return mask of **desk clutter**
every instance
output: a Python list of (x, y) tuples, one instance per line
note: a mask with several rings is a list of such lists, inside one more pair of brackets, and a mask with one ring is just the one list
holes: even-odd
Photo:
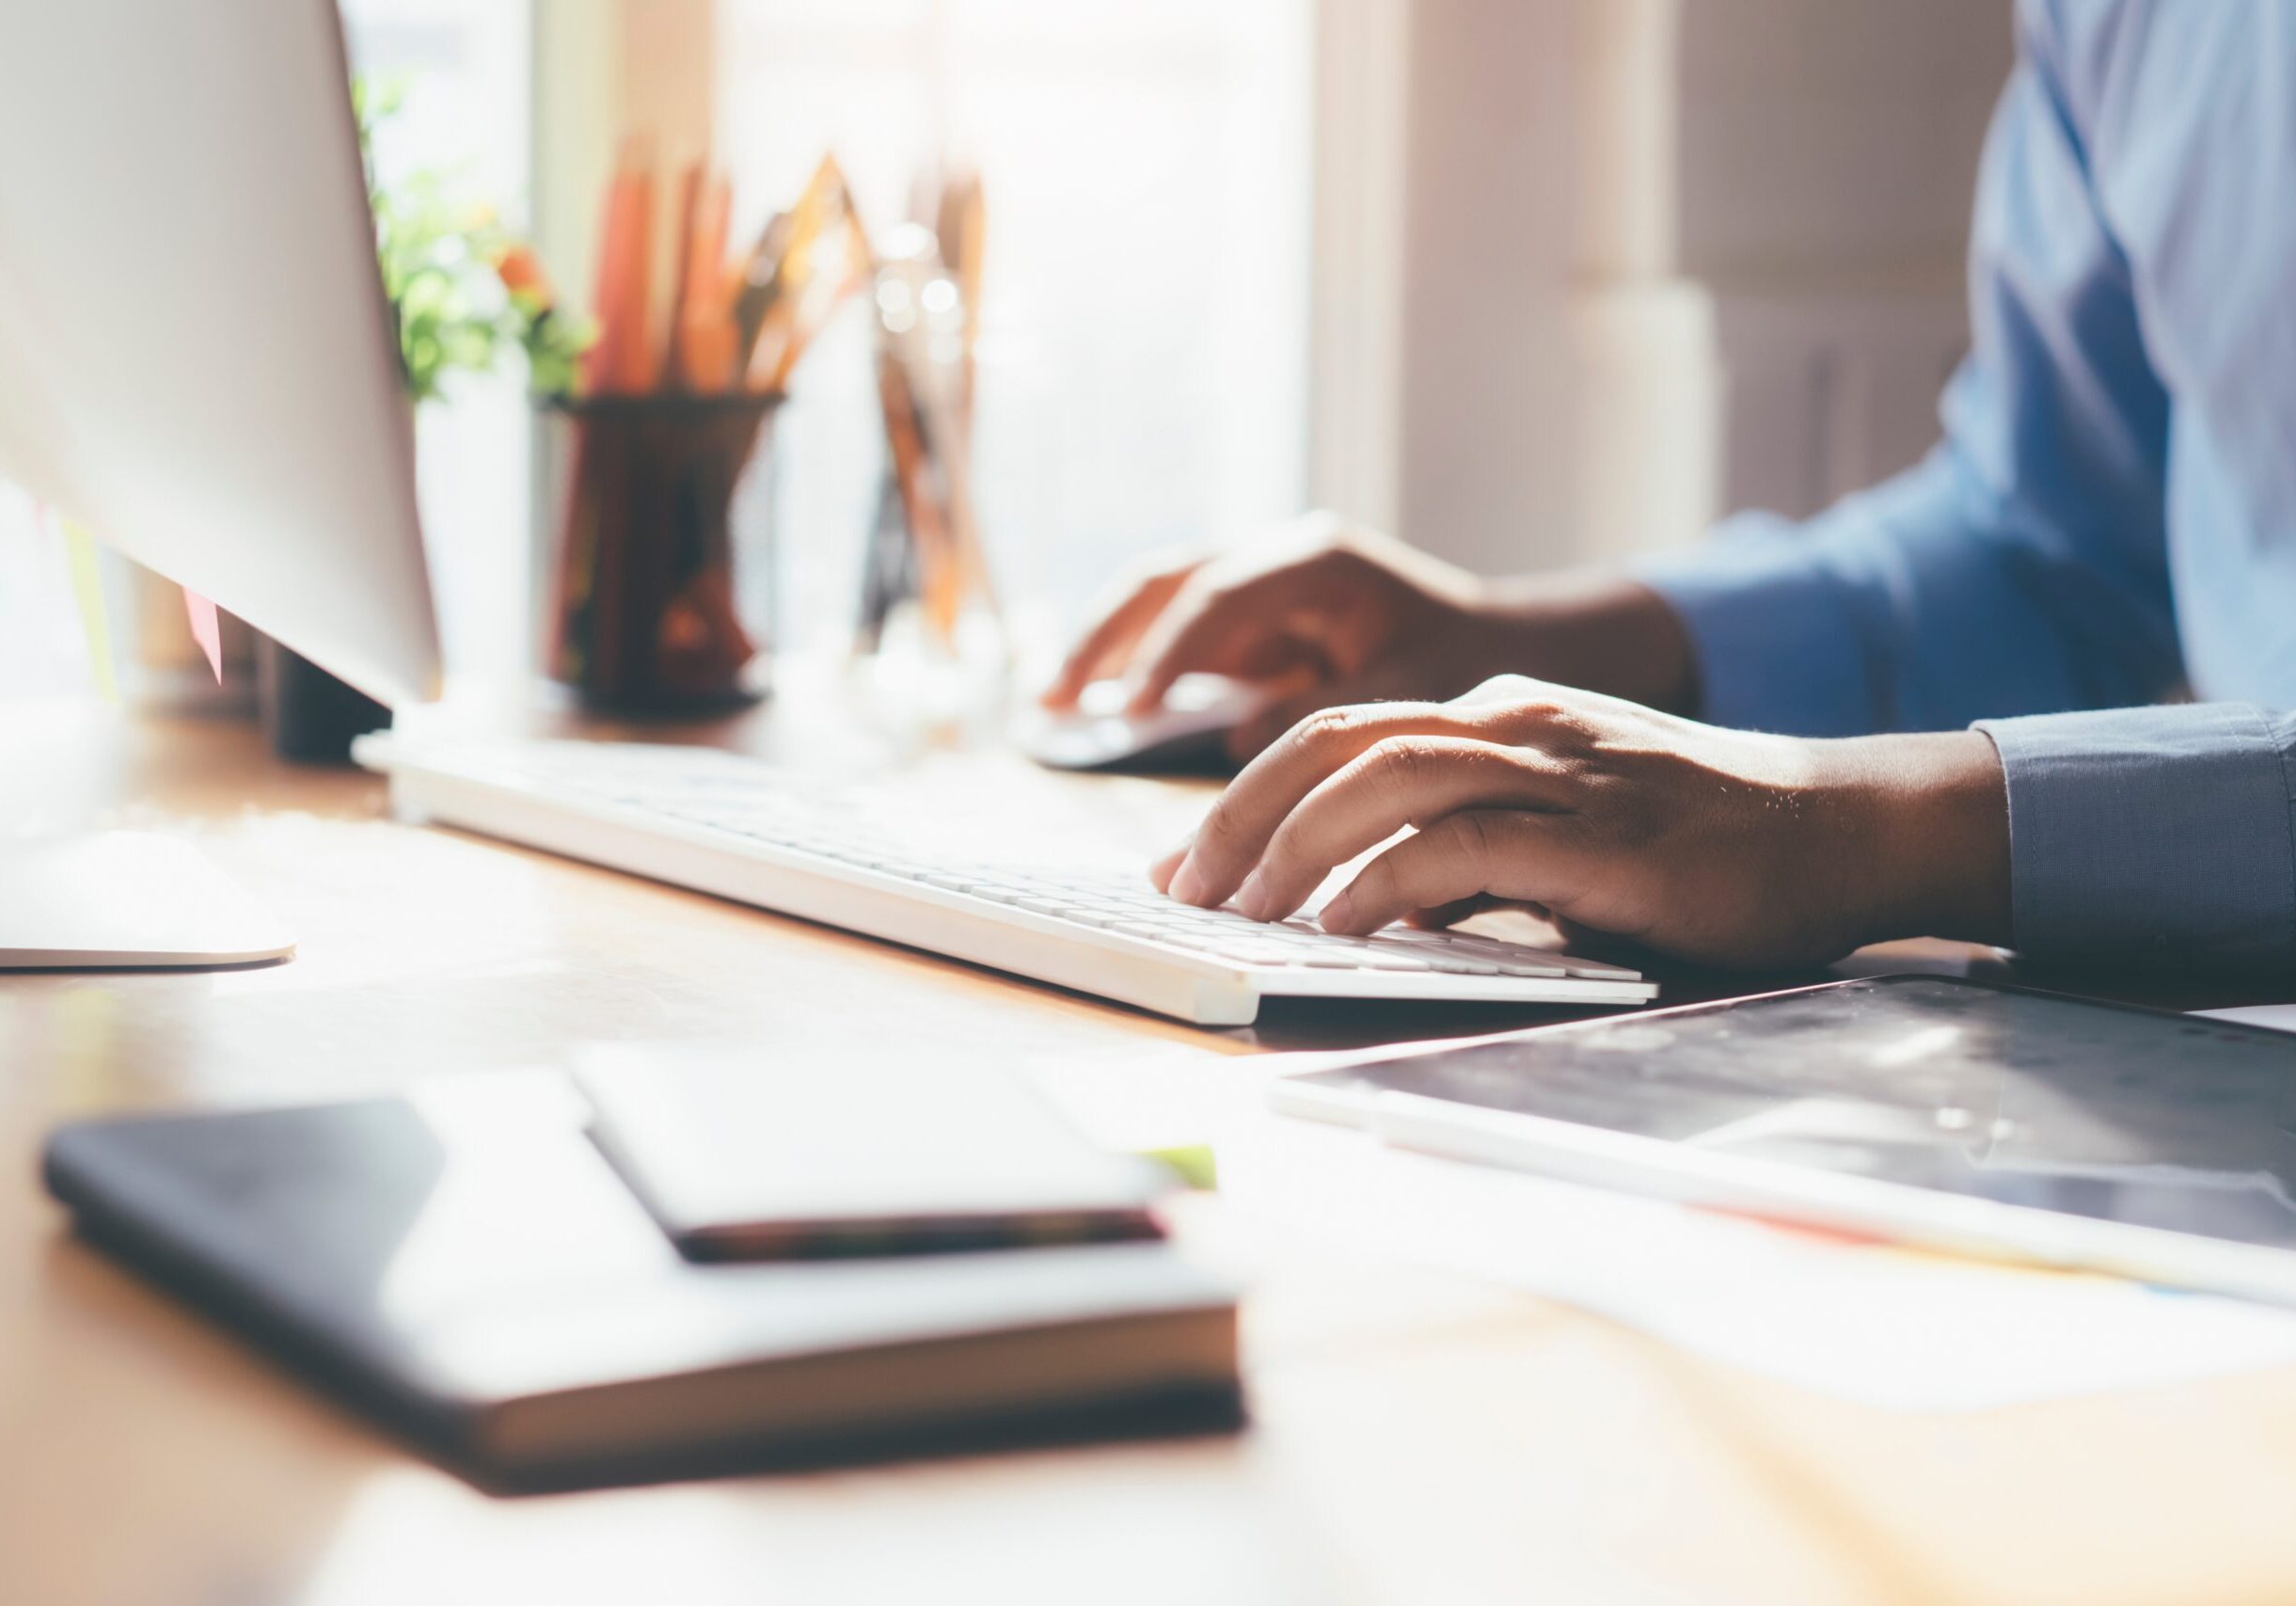
[[(458, 1471), (505, 1490), (585, 1486), (1041, 1437), (1204, 1431), (1240, 1422), (1234, 1291), (1167, 1241), (1148, 1212), (1151, 1162), (1095, 1152), (1037, 1111), (1015, 1131), (1004, 1121), (1034, 1095), (941, 1065), (874, 1073), (844, 1098), (805, 1086), (810, 1067), (775, 1068), (746, 1050), (616, 1051), (583, 1073), (614, 1102), (620, 1139), (610, 1161), (594, 1131), (594, 1105), (570, 1077), (548, 1070), (472, 1074), (419, 1085), (405, 1096), (297, 1108), (137, 1118), (66, 1125), (48, 1140), (44, 1176), (87, 1239), (262, 1344)], [(625, 1179), (634, 1163), (687, 1179), (683, 1197), (708, 1200), (729, 1170), (696, 1148), (762, 1156), (744, 1204), (812, 1216), (811, 1226), (703, 1243), (689, 1256)], [(895, 1176), (882, 1163), (962, 1135), (942, 1117), (974, 1100), (996, 1128), (992, 1147)], [(854, 1218), (887, 1209), (912, 1218), (864, 1240)], [(712, 1120), (731, 1106), (780, 1117), (779, 1131)], [(859, 1187), (836, 1156), (879, 1160)], [(903, 1090), (920, 1093), (916, 1114), (901, 1115)]]
[[(865, 294), (874, 317), (876, 378), (886, 439), (883, 489), (868, 548), (858, 624), (861, 645), (875, 646), (894, 613), (912, 605), (931, 639), (952, 644), (968, 613), (995, 612), (969, 476), (986, 217), (979, 178), (964, 174), (921, 185), (912, 209), (930, 222), (905, 222), (875, 245), (835, 157), (824, 157), (800, 194), (738, 249), (732, 243), (730, 181), (697, 163), (670, 177), (639, 139), (625, 147), (601, 211), (594, 342), (564, 387), (539, 399), (570, 436), (549, 613), (548, 668), (592, 706), (630, 714), (699, 712), (752, 701), (765, 692), (773, 608), (772, 425), (795, 373), (844, 305)], [(538, 268), (513, 294), (550, 295)]]
[(1734, 1363), (1900, 1408), (1976, 1408), (2077, 1391), (2146, 1386), (2296, 1359), (2296, 1151), (2285, 1116), (2296, 1038), (2264, 1021), (2210, 1020), (1944, 975), (1859, 978), (1487, 1039), (1305, 1061), (1269, 1087), (1270, 1107), (1373, 1138), (1334, 1145), (1322, 1134), (1245, 1123), (1217, 1155), (1229, 1204), (1569, 1299)]

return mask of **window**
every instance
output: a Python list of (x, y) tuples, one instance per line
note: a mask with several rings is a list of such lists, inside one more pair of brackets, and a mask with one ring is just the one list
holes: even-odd
[[(533, 662), (531, 587), (532, 515), (530, 422), (522, 375), (515, 372), (457, 380), (446, 405), (426, 410), (418, 426), (421, 501), (446, 656), (451, 674), (499, 680), (521, 674)], [(524, 228), (531, 166), (530, 0), (342, 0), (355, 69), (377, 78), (405, 75), (407, 103), (376, 139), (375, 160), (383, 178), (421, 166), (458, 172), (473, 197), (497, 203), (514, 228)]]
[(63, 539), (53, 516), (43, 518), (32, 498), (6, 481), (0, 481), (0, 697), (86, 694), (94, 683), (70, 580)]
[[(940, 153), (983, 172), (989, 215), (975, 471), (985, 536), (1005, 601), (1024, 632), (1073, 609), (1129, 556), (1169, 543), (1201, 540), (1296, 512), (1304, 500), (1308, 276), (1310, 16), (1306, 0), (720, 0), (716, 125), (736, 184), (737, 222), (752, 230), (797, 192), (822, 151), (834, 149), (875, 231), (904, 216), (914, 176)], [(862, 309), (808, 362), (783, 426), (784, 595), (790, 618), (844, 629), (856, 610), (861, 547), (875, 505), (880, 450)]]
[[(461, 167), (474, 195), (499, 199), (515, 223), (523, 210), (530, 168), (530, 0), (342, 0), (347, 37), (356, 66), (372, 74), (408, 74), (408, 103), (379, 143), (378, 156), (387, 174), (419, 165)], [(451, 405), (424, 418), (420, 426), (423, 501), (450, 663), (458, 671), (515, 672), (531, 660), (529, 632), (530, 471), (526, 408), (517, 377), (504, 375), (462, 385)], [(29, 498), (0, 485), (0, 696), (86, 692), (92, 683), (59, 539), (52, 522), (43, 530)], [(172, 608), (171, 588), (130, 583), (131, 566), (106, 553), (103, 564), (116, 644), (132, 643), (135, 609)]]
[[(794, 196), (822, 151), (836, 151), (875, 229), (903, 218), (913, 178), (940, 152), (983, 172), (990, 209), (975, 479), (990, 556), (1015, 623), (1041, 636), (1132, 555), (1170, 543), (1218, 538), (1298, 510), (1306, 480), (1311, 0), (692, 0), (715, 8), (715, 119), (720, 159), (736, 177), (738, 231)], [(385, 178), (417, 166), (452, 166), (522, 230), (535, 188), (536, 26), (550, 0), (340, 0), (355, 66), (371, 75), (406, 74), (411, 92), (375, 153)], [(519, 374), (458, 383), (420, 422), (422, 499), (449, 663), (456, 677), (514, 678), (533, 665), (534, 434)], [(853, 306), (805, 364), (781, 437), (782, 613), (791, 645), (843, 641), (857, 613), (863, 548), (876, 510), (882, 451), (864, 310)], [(0, 493), (0, 692), (84, 687), (87, 679), (57, 542), (35, 538), (29, 503)], [(610, 72), (550, 85), (603, 150), (625, 115)], [(596, 156), (540, 151), (556, 183)], [(583, 265), (556, 263), (570, 299), (588, 296)]]

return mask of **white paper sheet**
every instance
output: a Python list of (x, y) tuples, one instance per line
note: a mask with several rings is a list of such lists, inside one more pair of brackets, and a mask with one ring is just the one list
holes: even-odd
[(2200, 1016), (2261, 1026), (2296, 1033), (2296, 1004), (2277, 1004), (2197, 1011)]
[(1387, 1148), (1361, 1132), (1257, 1111), (1236, 1114), (1216, 1144), (1221, 1191), (1238, 1211), (1376, 1253), (1503, 1281), (1609, 1316), (1698, 1353), (1812, 1388), (1897, 1408), (1968, 1409), (2149, 1385), (2296, 1361), (2296, 1312), (2156, 1289), (2100, 1276), (2036, 1271), (1814, 1234), (1655, 1201)]

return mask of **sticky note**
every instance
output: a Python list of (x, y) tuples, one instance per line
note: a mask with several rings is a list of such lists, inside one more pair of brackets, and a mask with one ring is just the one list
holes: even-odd
[(1208, 1143), (1150, 1150), (1139, 1151), (1144, 1156), (1160, 1162), (1173, 1171), (1189, 1188), (1203, 1191), (1217, 1191), (1217, 1172), (1213, 1150)]
[(182, 594), (192, 635), (203, 653), (218, 684), (222, 682), (220, 627), (217, 609), (213, 601), (184, 587)]
[(119, 692), (95, 543), (86, 531), (68, 520), (61, 522), (70, 576), (90, 657), (96, 692), (105, 702), (118, 703)]

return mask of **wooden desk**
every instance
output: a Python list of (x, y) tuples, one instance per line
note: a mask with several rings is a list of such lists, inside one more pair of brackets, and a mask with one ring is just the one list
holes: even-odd
[[(1693, 1359), (1602, 1320), (1507, 1289), (1262, 1238), (1236, 1245), (1261, 1266), (1246, 1312), (1254, 1426), (1237, 1438), (1094, 1447), (539, 1499), (491, 1500), (435, 1470), (71, 1240), (33, 1176), (39, 1137), (57, 1118), (128, 1107), (327, 1098), (420, 1075), (547, 1060), (584, 1037), (738, 1033), (827, 1062), (860, 1052), (1025, 1057), (1149, 1106), (1250, 1073), (1239, 1056), (1275, 1043), (1344, 1036), (1366, 1024), (1215, 1035), (475, 839), (387, 823), (370, 779), (281, 769), (237, 725), (114, 722), (90, 734), (84, 710), (0, 712), (0, 818), (106, 819), (189, 831), (300, 929), (302, 955), (288, 966), (222, 975), (0, 978), (0, 1601), (242, 1605), (441, 1601), (1216, 1603), (1733, 1601), (1892, 1606), (1942, 1601), (2204, 1606), (2296, 1598), (2296, 1370), (1990, 1413), (1913, 1417), (1843, 1403)], [(1193, 1225), (1211, 1237), (1240, 1235), (1210, 1201)]]

